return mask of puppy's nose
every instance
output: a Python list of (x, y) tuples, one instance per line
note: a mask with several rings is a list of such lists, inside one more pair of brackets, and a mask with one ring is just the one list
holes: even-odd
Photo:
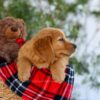
[(14, 32), (15, 32), (19, 29), (15, 26), (14, 26), (10, 28), (12, 29), (11, 30)]
[(74, 44), (73, 45), (73, 46), (76, 50), (77, 46)]

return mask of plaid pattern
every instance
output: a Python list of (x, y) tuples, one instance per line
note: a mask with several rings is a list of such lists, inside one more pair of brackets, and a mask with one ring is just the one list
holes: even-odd
[(23, 100), (70, 100), (73, 86), (74, 80), (74, 74), (73, 67), (70, 65), (69, 64), (66, 68), (66, 77), (63, 83), (60, 83), (62, 84), (53, 81), (51, 77), (51, 74), (49, 70), (44, 68), (45, 69), (37, 69), (35, 66), (33, 67), (32, 68), (31, 74), (30, 81), (27, 81), (23, 82), (23, 83), (18, 80), (17, 74), (16, 63), (12, 62), (14, 63), (9, 64), (5, 63), (1, 63), (0, 66), (0, 76), (6, 85), (14, 92), (18, 95), (21, 96)]

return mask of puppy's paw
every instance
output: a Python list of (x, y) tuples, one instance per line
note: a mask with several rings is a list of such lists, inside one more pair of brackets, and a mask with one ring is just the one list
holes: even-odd
[(65, 72), (63, 71), (59, 71), (56, 67), (56, 70), (53, 66), (50, 70), (51, 70), (52, 79), (56, 82), (61, 83), (64, 81), (65, 77)]
[(18, 74), (18, 77), (21, 82), (23, 82), (29, 80), (30, 76), (30, 73), (26, 73), (22, 74)]
[(52, 74), (52, 77), (55, 82), (62, 83), (64, 81), (65, 77), (65, 74), (64, 76), (60, 75)]
[(51, 66), (50, 69), (53, 80), (57, 82), (62, 83), (64, 81), (65, 77), (65, 70), (64, 72), (65, 68), (63, 67), (64, 68), (60, 67), (63, 65), (59, 64), (60, 65), (59, 67), (57, 63), (55, 66), (55, 64)]

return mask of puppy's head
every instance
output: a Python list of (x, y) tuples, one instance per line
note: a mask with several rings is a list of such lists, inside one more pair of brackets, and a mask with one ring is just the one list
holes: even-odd
[(0, 20), (0, 36), (3, 36), (10, 39), (14, 39), (19, 38), (19, 37), (24, 38), (26, 29), (25, 30), (25, 25), (23, 20), (21, 19), (16, 19), (12, 17), (7, 17), (5, 18)]
[(74, 44), (67, 40), (67, 39), (64, 34), (60, 29), (54, 28), (45, 28), (43, 29), (38, 33), (36, 41), (34, 43), (34, 49), (36, 54), (42, 59), (41, 62), (41, 63), (48, 62), (49, 64), (54, 62), (55, 58), (56, 60), (58, 59), (66, 56), (69, 57), (75, 50), (76, 46)]
[(72, 43), (71, 43), (62, 31), (58, 29), (55, 29), (53, 32), (52, 38), (53, 36), (52, 41), (53, 39), (53, 44), (52, 44), (54, 52), (55, 52), (55, 56), (56, 58), (60, 58), (65, 56), (70, 57), (73, 52), (74, 54), (76, 47), (76, 45)]

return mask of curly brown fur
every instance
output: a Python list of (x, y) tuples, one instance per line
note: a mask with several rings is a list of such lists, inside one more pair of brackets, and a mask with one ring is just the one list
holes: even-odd
[(50, 68), (53, 79), (58, 82), (62, 82), (64, 80), (65, 76), (65, 70), (66, 66), (68, 63), (69, 58), (71, 54), (75, 51), (75, 45), (68, 41), (64, 34), (60, 29), (54, 28), (44, 28), (34, 37), (30, 40), (25, 43), (21, 48), (18, 55), (18, 63), (17, 61), (18, 69), (18, 76), (21, 81), (25, 81), (29, 79), (30, 75), (31, 66), (34, 65), (38, 67), (39, 68), (44, 68), (42, 67), (49, 68)]
[(0, 20), (0, 57), (5, 59), (7, 62), (11, 62), (12, 60), (16, 59), (16, 58), (18, 54), (19, 46), (16, 42), (16, 39), (20, 37), (25, 38), (26, 30), (25, 24), (23, 20), (22, 19), (18, 19), (11, 17), (7, 17), (5, 18)]

